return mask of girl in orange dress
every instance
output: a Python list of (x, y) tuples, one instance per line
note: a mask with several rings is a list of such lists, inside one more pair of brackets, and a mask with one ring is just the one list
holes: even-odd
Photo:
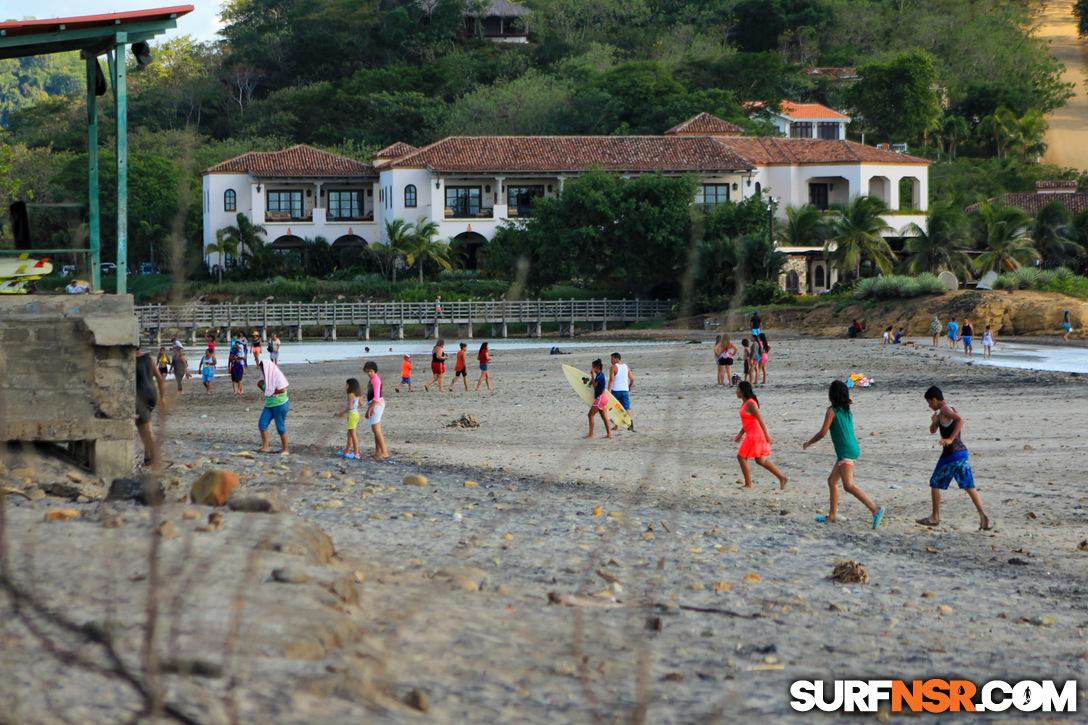
[(759, 409), (759, 405), (751, 383), (746, 380), (738, 384), (737, 397), (744, 401), (740, 413), (743, 429), (734, 440), (741, 445), (737, 456), (745, 482), (741, 489), (752, 489), (752, 483), (749, 459), (753, 459), (756, 463), (769, 471), (778, 478), (782, 489), (786, 487), (788, 479), (774, 464), (767, 459), (771, 452), (770, 445), (774, 440), (768, 433)]

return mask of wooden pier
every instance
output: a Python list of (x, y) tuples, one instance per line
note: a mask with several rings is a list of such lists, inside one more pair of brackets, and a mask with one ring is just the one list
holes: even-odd
[(544, 324), (557, 324), (560, 336), (574, 337), (577, 324), (592, 330), (606, 330), (609, 324), (626, 324), (666, 319), (674, 303), (666, 300), (569, 300), (550, 301), (452, 301), (439, 304), (432, 302), (237, 304), (172, 306), (152, 305), (135, 307), (142, 339), (156, 345), (173, 336), (186, 339), (190, 345), (203, 338), (205, 331), (218, 329), (229, 338), (233, 331), (259, 331), (263, 339), (268, 339), (269, 330), (285, 331), (286, 339), (302, 340), (304, 328), (320, 328), (324, 340), (336, 340), (338, 328), (355, 328), (359, 340), (370, 340), (372, 328), (389, 329), (389, 339), (404, 339), (406, 325), (423, 326), (425, 339), (438, 339), (442, 327), (456, 327), (458, 338), (471, 338), (474, 325), (490, 325), (492, 338), (507, 338), (511, 330), (524, 326), (526, 337), (541, 337)]

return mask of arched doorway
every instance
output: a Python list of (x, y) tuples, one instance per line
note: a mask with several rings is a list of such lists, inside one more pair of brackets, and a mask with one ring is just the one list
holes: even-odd
[(799, 274), (794, 270), (789, 270), (786, 275), (786, 291), (792, 295), (799, 295), (800, 293)]
[(826, 274), (824, 264), (818, 264), (814, 266), (813, 273), (813, 280), (814, 291), (820, 291), (826, 288)]
[(269, 249), (280, 250), (300, 250), (306, 245), (303, 239), (294, 235), (285, 235), (278, 238), (268, 245)]
[(486, 244), (487, 239), (477, 232), (464, 232), (454, 237), (451, 246), (456, 255), (460, 259), (462, 268), (475, 270), (479, 268), (479, 250)]
[(368, 244), (366, 240), (354, 234), (347, 234), (336, 239), (331, 246), (341, 267), (351, 267), (361, 264), (367, 253)]

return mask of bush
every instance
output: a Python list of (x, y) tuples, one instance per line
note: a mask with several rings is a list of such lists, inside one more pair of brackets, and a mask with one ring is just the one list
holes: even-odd
[(887, 275), (875, 278), (863, 278), (856, 283), (854, 289), (854, 297), (858, 299), (878, 299), (883, 300), (900, 298), (907, 299), (927, 295), (942, 294), (945, 290), (944, 286), (934, 275), (926, 273), (917, 276)]
[(784, 291), (773, 281), (761, 280), (750, 284), (745, 288), (742, 297), (743, 304), (750, 305), (782, 304), (792, 301), (792, 295)]

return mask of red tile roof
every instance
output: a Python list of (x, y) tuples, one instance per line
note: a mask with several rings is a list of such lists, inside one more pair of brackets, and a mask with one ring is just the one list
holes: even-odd
[(1041, 180), (1035, 182), (1035, 186), (1036, 190), (1068, 190), (1075, 191), (1078, 183), (1074, 180)]
[(479, 172), (573, 173), (596, 167), (611, 171), (727, 171), (752, 169), (751, 163), (708, 136), (490, 136), (486, 137), (449, 137), (389, 164), (388, 168), (428, 168), (440, 173)]
[(250, 152), (223, 162), (204, 170), (203, 174), (220, 173), (247, 173), (253, 177), (270, 178), (378, 178), (376, 168), (368, 164), (303, 145), (298, 145), (293, 147), (274, 152)]
[(397, 142), (380, 150), (373, 155), (374, 160), (401, 157), (418, 150), (418, 148), (403, 142)]
[[(1049, 203), (1057, 202), (1067, 207), (1072, 214), (1076, 215), (1088, 208), (1088, 193), (1008, 193), (988, 200), (993, 204), (1003, 206), (1020, 208), (1033, 217), (1037, 216), (1040, 210)], [(976, 203), (968, 206), (965, 210), (969, 214), (978, 209), (981, 205)]]
[[(779, 115), (793, 119), (841, 119), (849, 121), (850, 117), (821, 104), (815, 103), (795, 103), (787, 101), (781, 101)], [(772, 112), (763, 102), (755, 101), (743, 104), (744, 108), (751, 113), (762, 111)]]
[(687, 135), (691, 134), (710, 135), (722, 135), (739, 136), (743, 134), (744, 129), (737, 125), (724, 120), (705, 112), (701, 113), (671, 128), (664, 133), (668, 135)]
[(717, 139), (718, 143), (728, 147), (756, 166), (775, 165), (826, 164), (853, 164), (860, 163), (930, 165), (929, 160), (844, 140), (832, 140), (768, 137), (732, 137)]

